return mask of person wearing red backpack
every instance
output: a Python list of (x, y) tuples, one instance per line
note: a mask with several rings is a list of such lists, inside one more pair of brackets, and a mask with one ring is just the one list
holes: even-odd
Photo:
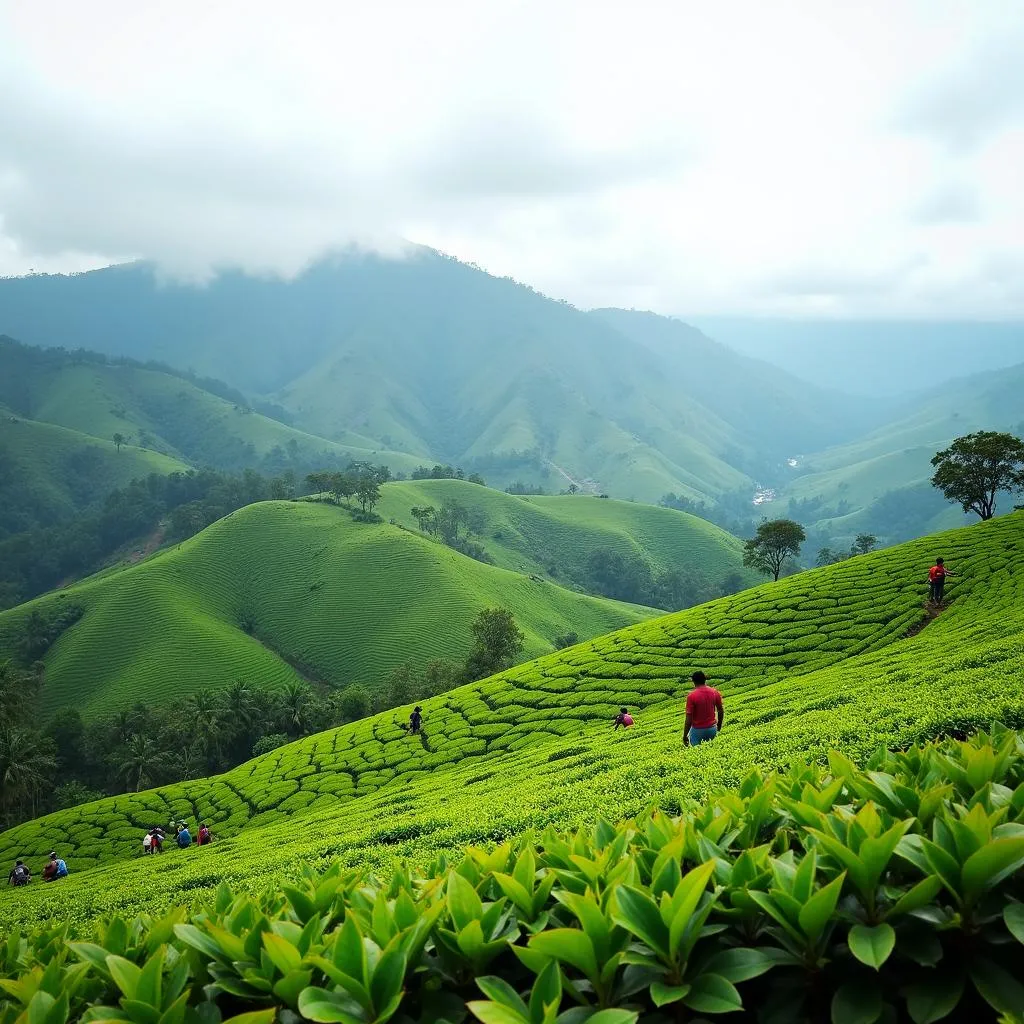
[(954, 575), (945, 567), (943, 557), (937, 557), (934, 565), (929, 570), (929, 601), (938, 608), (942, 605), (946, 578)]

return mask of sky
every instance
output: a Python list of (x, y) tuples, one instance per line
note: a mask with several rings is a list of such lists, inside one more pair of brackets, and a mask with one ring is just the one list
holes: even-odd
[(1024, 316), (1024, 8), (1020, 0), (699, 0), (564, 2), (560, 0), (418, 0), (160, 3), (0, 0), (0, 274), (78, 270), (126, 259), (149, 257), (174, 277), (202, 281), (226, 265), (287, 276), (329, 251), (352, 244), (401, 255), (404, 240), (429, 245), (582, 306), (619, 305), (681, 315), (746, 314), (848, 317), (1013, 318)]

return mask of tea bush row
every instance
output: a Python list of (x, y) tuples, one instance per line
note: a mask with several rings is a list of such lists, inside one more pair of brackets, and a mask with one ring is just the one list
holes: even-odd
[(967, 742), (916, 745), (901, 753), (876, 752), (862, 769), (833, 751), (826, 767), (798, 763), (783, 773), (749, 772), (736, 789), (684, 805), (676, 817), (655, 809), (615, 827), (604, 820), (574, 833), (545, 830), (414, 868), (404, 864), (380, 876), (335, 864), (253, 892), (235, 891), (226, 883), (196, 904), (128, 918), (116, 915), (78, 933), (67, 924), (11, 934), (0, 949), (0, 1024), (117, 1020), (146, 1024), (268, 1024), (272, 1021), (459, 1023), (474, 1018), (488, 1024), (621, 1024), (683, 1020), (729, 1013), (768, 1024), (902, 1020), (1024, 1019), (1024, 739), (1000, 727)]
[[(445, 837), (435, 841), (448, 847), (468, 828), (507, 834), (545, 816), (564, 823), (593, 819), (598, 813), (627, 814), (668, 788), (696, 796), (708, 780), (740, 779), (752, 763), (772, 768), (796, 756), (818, 757), (831, 746), (864, 753), (880, 742), (905, 743), (920, 737), (982, 727), (995, 718), (1024, 725), (1022, 626), (1024, 603), (1015, 602), (1024, 547), (1023, 517), (1011, 517), (867, 557), (862, 571), (855, 560), (614, 634), (424, 703), (426, 736), (409, 738), (399, 727), (400, 714), (385, 714), (281, 748), (220, 777), (105, 800), (48, 816), (0, 835), (0, 859), (41, 858), (56, 845), (76, 870), (140, 855), (142, 831), (175, 817), (209, 821), (219, 838), (218, 850), (247, 853), (249, 843), (267, 843), (294, 856), (306, 848), (315, 859), (330, 845), (366, 851), (389, 792), (396, 789), (410, 802), (412, 817), (431, 812), (449, 823)], [(673, 653), (672, 640), (687, 637), (688, 650), (700, 648), (695, 619), (729, 630), (735, 605), (768, 620), (780, 594), (828, 591), (840, 605), (852, 591), (847, 575), (874, 585), (901, 585), (908, 614), (922, 615), (916, 589), (906, 584), (938, 543), (960, 571), (954, 604), (918, 636), (906, 641), (898, 622), (873, 651), (820, 668), (786, 670), (779, 662), (801, 659), (800, 652), (755, 660), (756, 669), (728, 680), (728, 662)], [(698, 665), (708, 671), (726, 694), (727, 729), (711, 748), (683, 751), (679, 741), (685, 676)], [(652, 667), (647, 678), (627, 676), (618, 658), (621, 650), (656, 650), (676, 668)], [(554, 753), (582, 745), (594, 755), (538, 787)], [(610, 733), (610, 719), (622, 701), (634, 709), (638, 725), (626, 735)], [(571, 691), (560, 689), (567, 670), (580, 672)], [(19, 912), (0, 898), (0, 915)], [(468, 793), (465, 781), (487, 776)], [(805, 626), (809, 637), (815, 635), (813, 614)], [(135, 869), (152, 875), (155, 864)]]

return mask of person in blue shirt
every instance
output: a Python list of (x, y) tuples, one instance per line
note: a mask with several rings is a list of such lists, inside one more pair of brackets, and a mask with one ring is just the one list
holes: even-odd
[(50, 856), (50, 860), (44, 869), (43, 874), (44, 881), (52, 881), (58, 878), (68, 877), (68, 869), (64, 860), (58, 857), (55, 851), (51, 851)]
[(188, 848), (191, 844), (192, 840), (190, 832), (185, 824), (181, 824), (177, 833), (176, 841), (178, 846), (183, 849)]

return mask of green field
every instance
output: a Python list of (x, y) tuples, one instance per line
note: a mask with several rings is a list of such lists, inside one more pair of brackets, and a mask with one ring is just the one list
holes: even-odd
[(410, 510), (415, 506), (440, 507), (445, 501), (454, 502), (479, 515), (482, 525), (477, 537), (497, 565), (520, 572), (552, 575), (558, 579), (576, 579), (590, 554), (600, 549), (643, 558), (658, 571), (677, 570), (719, 582), (732, 572), (740, 572), (747, 584), (759, 578), (742, 568), (742, 542), (703, 519), (660, 507), (581, 495), (541, 496), (516, 496), (456, 480), (427, 480), (389, 484), (382, 488), (381, 516), (418, 530)]
[[(41, 887), (5, 897), (0, 913), (10, 920), (83, 917), (116, 907), (165, 906), (226, 879), (252, 889), (293, 876), (299, 864), (351, 863), (390, 864), (400, 855), (418, 858), (552, 824), (564, 827), (639, 813), (653, 801), (667, 807), (740, 782), (754, 766), (770, 769), (837, 750), (863, 760), (882, 742), (899, 747), (927, 738), (970, 731), (996, 720), (1023, 726), (1024, 515), (1015, 515), (864, 556), (628, 628), (424, 702), (425, 736), (409, 738), (397, 726), (409, 709), (397, 709), (281, 748), (221, 776), (103, 800), (28, 823), (0, 835), (0, 861), (24, 855), (36, 860), (56, 846), (77, 870), (58, 897)], [(136, 857), (142, 830), (173, 815), (210, 821), (221, 839), (209, 850), (137, 863), (130, 888), (123, 887), (124, 860)], [(684, 752), (679, 737), (686, 674), (701, 666), (726, 696), (726, 728), (718, 742)], [(939, 551), (959, 574), (947, 590), (948, 609), (921, 630), (924, 571)], [(633, 709), (638, 725), (627, 733), (611, 733), (610, 719), (621, 703)]]
[(100, 499), (112, 490), (149, 473), (169, 473), (186, 469), (185, 465), (171, 457), (128, 445), (117, 451), (113, 443), (67, 428), (22, 418), (0, 406), (0, 499), (4, 504), (4, 519), (16, 525), (19, 512), (23, 520), (21, 529), (67, 520), (85, 506)]
[(110, 572), (0, 614), (0, 651), (8, 650), (30, 611), (74, 600), (86, 613), (47, 652), (44, 713), (72, 704), (88, 717), (140, 701), (161, 702), (201, 689), (225, 687), (239, 677), (259, 687), (280, 687), (302, 675), (336, 686), (357, 682), (373, 686), (402, 664), (465, 656), (471, 645), (470, 623), (483, 607), (508, 606), (525, 634), (525, 653), (536, 656), (552, 649), (554, 636), (571, 631), (588, 638), (657, 613), (651, 610), (575, 593), (557, 585), (477, 561), (397, 526), (356, 523), (343, 509), (311, 502), (264, 502), (238, 510), (191, 539), (140, 564)]

